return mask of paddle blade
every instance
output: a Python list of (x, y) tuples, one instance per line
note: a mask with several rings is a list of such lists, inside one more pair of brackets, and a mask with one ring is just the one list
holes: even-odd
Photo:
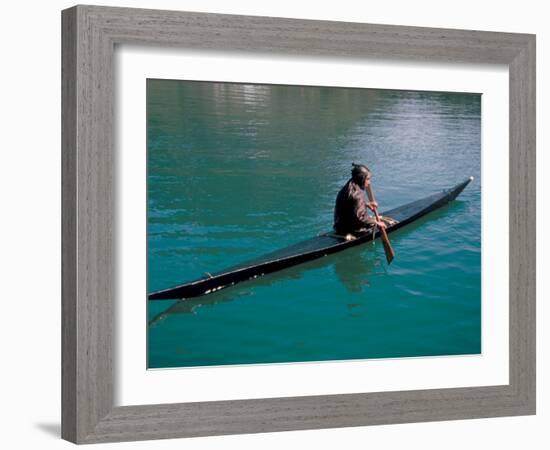
[(387, 233), (385, 229), (381, 229), (381, 236), (387, 261), (388, 264), (391, 264), (395, 256), (395, 253), (390, 243)]

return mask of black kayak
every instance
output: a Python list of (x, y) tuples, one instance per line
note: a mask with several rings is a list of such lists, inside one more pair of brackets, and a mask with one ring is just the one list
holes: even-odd
[[(340, 236), (330, 232), (302, 241), (282, 249), (261, 256), (232, 267), (207, 275), (202, 278), (170, 288), (148, 294), (148, 300), (184, 299), (209, 294), (238, 283), (272, 273), (360, 245), (378, 238), (380, 233), (377, 229), (369, 229), (352, 235)], [(399, 229), (408, 224), (445, 205), (456, 198), (473, 179), (472, 176), (454, 187), (382, 213), (383, 217), (390, 217), (394, 222), (386, 228), (388, 234)]]

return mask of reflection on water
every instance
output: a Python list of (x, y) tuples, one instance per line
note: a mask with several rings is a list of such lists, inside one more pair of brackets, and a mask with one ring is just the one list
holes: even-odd
[[(450, 186), (472, 174), (476, 179), (453, 205), (391, 235), (397, 259), (387, 268), (381, 246), (369, 244), (200, 298), (178, 302), (149, 302), (149, 366), (154, 367), (469, 353), (480, 352), (480, 95), (148, 80), (148, 291), (153, 291), (185, 282), (299, 241), (331, 229), (334, 198), (349, 174), (351, 160), (364, 162), (374, 170), (374, 189), (382, 209), (389, 209)], [(185, 341), (187, 353), (173, 351)]]
[[(369, 286), (369, 274), (383, 275), (385, 272), (385, 268), (379, 256), (374, 256), (362, 248), (358, 249), (355, 248), (335, 258), (334, 267), (335, 274), (340, 281), (350, 293), (361, 293), (365, 288)], [(376, 245), (377, 244), (369, 243), (365, 247)]]
[(375, 274), (380, 275), (385, 273), (385, 268), (380, 257), (364, 249), (373, 248), (377, 244), (373, 242), (365, 244), (359, 248), (352, 248), (340, 254), (335, 254), (277, 272), (230, 287), (208, 295), (176, 301), (167, 301), (165, 305), (171, 304), (167, 308), (153, 317), (149, 322), (150, 327), (174, 314), (187, 314), (194, 313), (197, 308), (227, 302), (249, 296), (253, 296), (255, 289), (262, 286), (271, 286), (288, 279), (300, 279), (305, 272), (327, 266), (333, 268), (335, 274), (350, 293), (360, 292), (369, 285), (368, 278), (369, 274)]

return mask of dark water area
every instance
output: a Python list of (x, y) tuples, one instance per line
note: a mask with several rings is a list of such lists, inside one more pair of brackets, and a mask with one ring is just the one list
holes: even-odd
[(365, 163), (374, 171), (373, 188), (382, 210), (387, 210), (451, 186), (472, 175), (475, 179), (455, 202), (390, 235), (397, 258), (388, 267), (381, 242), (371, 243), (189, 301), (149, 301), (148, 358), (149, 368), (444, 355), (477, 354), (481, 352), (481, 96), (472, 94), (149, 80), (147, 86), (148, 292), (171, 287), (330, 230), (336, 193), (349, 177), (352, 161)]

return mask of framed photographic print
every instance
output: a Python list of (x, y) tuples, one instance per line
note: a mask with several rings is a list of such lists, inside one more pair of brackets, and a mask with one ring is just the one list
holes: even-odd
[(81, 443), (214, 435), (530, 414), (535, 412), (535, 41), (532, 35), (85, 6), (63, 10), (63, 438)]

